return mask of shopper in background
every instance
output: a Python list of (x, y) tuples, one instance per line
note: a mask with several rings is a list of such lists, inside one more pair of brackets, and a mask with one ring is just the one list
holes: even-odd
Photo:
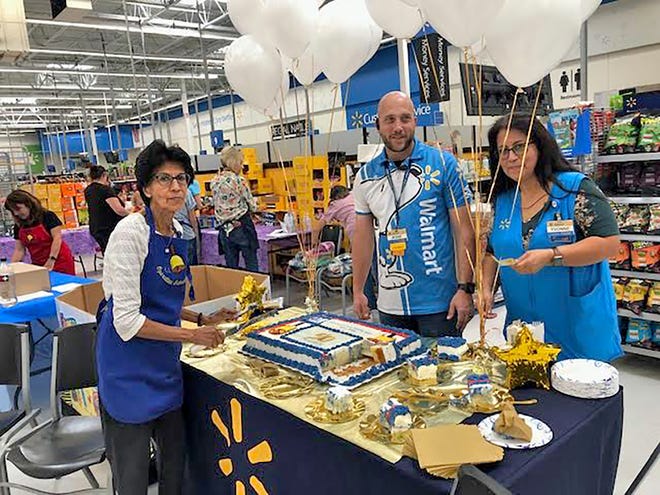
[(197, 210), (201, 210), (203, 206), (201, 195), (201, 187), (199, 181), (194, 178), (189, 188), (189, 190), (192, 194), (196, 203)]
[[(507, 137), (508, 116), (499, 119), (489, 132), (490, 164), (501, 162), (502, 173), (497, 174), (494, 186), (494, 222), (488, 249), (493, 254), (485, 259), (484, 273), (485, 311), (489, 313), (492, 306), (492, 286), (499, 262), (503, 264), (499, 271), (507, 309), (507, 324), (517, 319), (543, 322), (545, 326), (545, 340), (562, 346), (561, 358), (590, 358), (609, 361), (621, 355), (616, 305), (607, 257), (615, 255), (619, 247), (618, 228), (615, 217), (605, 197), (592, 180), (572, 168), (563, 157), (557, 143), (538, 120), (526, 115), (515, 115)], [(531, 124), (531, 134), (524, 165), (522, 161), (528, 131)], [(520, 188), (516, 198), (515, 190), (520, 176)]]
[(109, 175), (103, 166), (92, 166), (89, 171), (91, 183), (86, 188), (84, 192), (89, 211), (89, 227), (90, 233), (100, 246), (102, 252), (106, 252), (105, 251), (110, 235), (121, 219), (131, 213), (125, 207), (124, 203), (118, 196), (110, 185)]
[(200, 240), (196, 211), (197, 206), (192, 192), (188, 188), (184, 206), (176, 213), (174, 218), (182, 225), (182, 237), (188, 244), (188, 259), (190, 265), (198, 265), (198, 247)]
[(43, 266), (49, 270), (68, 274), (75, 275), (75, 268), (72, 254), (67, 244), (62, 240), (62, 222), (54, 212), (44, 209), (39, 199), (26, 191), (20, 190), (15, 190), (6, 197), (4, 208), (11, 213), (15, 221), (14, 236), (16, 242), (11, 261), (16, 262), (23, 261), (26, 248), (30, 255), (32, 264)]
[(469, 263), (468, 253), (474, 259), (475, 241), (467, 203), (470, 192), (464, 191), (456, 159), (450, 154), (424, 144), (415, 139), (416, 120), (414, 106), (410, 98), (402, 92), (393, 92), (384, 96), (379, 103), (376, 125), (385, 146), (382, 152), (358, 171), (353, 192), (357, 212), (353, 248), (354, 290), (354, 311), (359, 318), (368, 318), (369, 310), (364, 288), (374, 249), (374, 220), (378, 230), (378, 306), (381, 324), (409, 329), (431, 339), (445, 335), (460, 335), (472, 314), (473, 273)]
[[(108, 458), (110, 462), (116, 491), (122, 495), (143, 495), (147, 493), (151, 452), (150, 441), (154, 439), (158, 448), (159, 470), (159, 494), (181, 495), (185, 451), (184, 427), (182, 411), (183, 385), (180, 360), (181, 342), (190, 342), (209, 347), (217, 347), (224, 339), (224, 334), (215, 328), (214, 324), (236, 314), (226, 309), (209, 317), (183, 309), (187, 280), (191, 281), (187, 257), (188, 245), (180, 236), (182, 228), (173, 215), (183, 207), (193, 172), (188, 154), (178, 147), (167, 147), (163, 141), (154, 141), (141, 152), (137, 159), (135, 171), (139, 190), (146, 204), (143, 213), (130, 215), (121, 221), (111, 235), (105, 255), (103, 286), (105, 297), (98, 310), (97, 359), (101, 414)], [(181, 318), (197, 322), (200, 327), (194, 330), (180, 327)]]
[(222, 150), (220, 157), (222, 167), (211, 183), (214, 201), (215, 215), (218, 225), (219, 237), (219, 251), (225, 255), (226, 265), (231, 268), (239, 268), (239, 254), (242, 254), (246, 269), (252, 271), (258, 271), (257, 251), (258, 247), (257, 233), (250, 214), (257, 211), (257, 204), (244, 178), (240, 175), (244, 161), (242, 152), (238, 149), (233, 147), (227, 147)]

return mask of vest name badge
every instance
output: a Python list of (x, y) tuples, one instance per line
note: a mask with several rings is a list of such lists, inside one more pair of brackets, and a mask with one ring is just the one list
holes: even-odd
[(567, 244), (575, 241), (575, 232), (573, 220), (556, 220), (547, 222), (547, 230), (548, 240), (553, 244)]

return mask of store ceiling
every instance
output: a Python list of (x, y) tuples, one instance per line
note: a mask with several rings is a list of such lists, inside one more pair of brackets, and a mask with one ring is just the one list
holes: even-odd
[[(206, 96), (209, 87), (212, 94), (218, 94), (227, 88), (222, 66), (223, 50), (239, 35), (232, 25), (228, 15), (226, 1), (212, 0), (193, 0), (92, 0), (93, 11), (71, 21), (52, 20), (49, 0), (23, 0), (31, 51), (13, 63), (0, 63), (0, 132), (39, 127), (79, 126), (83, 103), (88, 114), (99, 124), (119, 122), (135, 118), (139, 113), (148, 118), (150, 94), (153, 108), (158, 109), (181, 101), (183, 83), (189, 98)], [(208, 81), (204, 69), (201, 42), (207, 55)], [(113, 114), (112, 104), (113, 95), (116, 106)], [(201, 25), (202, 41), (199, 35)]]

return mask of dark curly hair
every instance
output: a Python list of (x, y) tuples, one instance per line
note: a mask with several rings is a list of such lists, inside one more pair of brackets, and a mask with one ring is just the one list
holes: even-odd
[[(578, 171), (569, 164), (562, 154), (558, 144), (540, 121), (528, 114), (514, 114), (510, 127), (520, 132), (526, 136), (533, 118), (530, 142), (534, 144), (538, 151), (538, 160), (534, 172), (539, 182), (549, 195), (550, 193), (550, 182), (556, 182), (563, 189), (562, 185), (556, 181), (556, 173), (571, 171)], [(492, 126), (488, 133), (490, 160), (491, 168), (495, 169), (499, 162), (499, 152), (497, 142), (498, 134), (502, 131), (506, 132), (509, 116), (503, 116)], [(500, 169), (493, 187), (493, 195), (494, 199), (500, 194), (516, 187), (516, 182), (508, 177)]]
[[(26, 191), (19, 189), (13, 191), (6, 197), (4, 207), (7, 210), (11, 213), (17, 225), (21, 227), (25, 227), (43, 222), (44, 215), (46, 211), (37, 197)], [(13, 211), (17, 208), (19, 204), (27, 206), (30, 211), (30, 217), (26, 220), (22, 220), (14, 215)]]
[(191, 159), (187, 152), (175, 145), (168, 147), (163, 140), (154, 140), (137, 156), (135, 171), (137, 187), (146, 205), (149, 205), (150, 201), (144, 191), (159, 169), (167, 162), (171, 162), (179, 164), (183, 167), (184, 171), (189, 177), (189, 186), (194, 178), (194, 170), (191, 164)]

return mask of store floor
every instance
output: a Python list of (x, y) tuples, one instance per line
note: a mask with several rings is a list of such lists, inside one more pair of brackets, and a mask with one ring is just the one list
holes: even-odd
[[(615, 494), (623, 495), (653, 451), (660, 439), (660, 360), (638, 356), (627, 356), (616, 362), (624, 389), (624, 434)], [(10, 464), (8, 468), (10, 481), (30, 486), (38, 489), (55, 493), (84, 489), (89, 487), (83, 475), (79, 473), (57, 480), (37, 480), (26, 477)], [(637, 495), (656, 495), (660, 484), (660, 461), (657, 461), (635, 493)], [(49, 376), (45, 374), (34, 379), (33, 385), (34, 401), (36, 406), (48, 412), (48, 392)], [(505, 316), (504, 309), (499, 309), (497, 319), (489, 321), (487, 325), (488, 341), (494, 344), (502, 341), (500, 329)], [(341, 297), (337, 292), (323, 297), (323, 310), (341, 313)], [(291, 304), (302, 304), (307, 288), (300, 284), (293, 284)], [(470, 341), (477, 340), (479, 331), (478, 322), (475, 318), (468, 326), (464, 335)], [(92, 469), (102, 486), (106, 483), (108, 468), (107, 462)], [(274, 296), (284, 296), (284, 281), (274, 280), (273, 285)], [(12, 490), (12, 495), (29, 493), (21, 490)], [(157, 495), (157, 487), (152, 486), (149, 494)], [(352, 311), (349, 306), (348, 314), (352, 316)], [(87, 274), (92, 278), (99, 274)]]

